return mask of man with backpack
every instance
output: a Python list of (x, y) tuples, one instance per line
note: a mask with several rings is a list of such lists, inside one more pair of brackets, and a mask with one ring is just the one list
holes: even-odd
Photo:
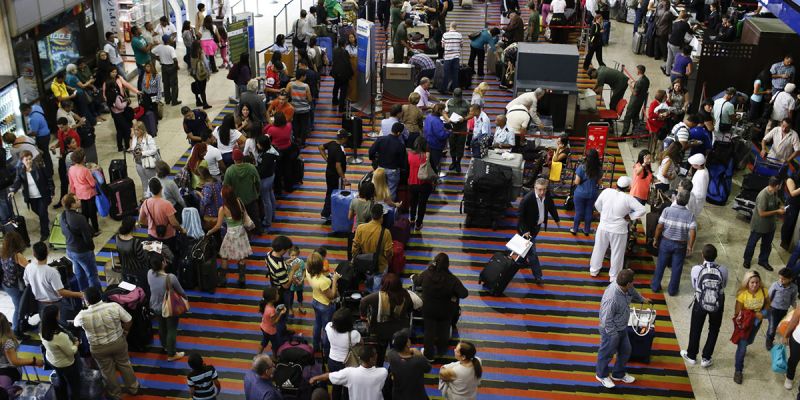
[(693, 267), (691, 273), (692, 286), (695, 292), (692, 306), (688, 350), (681, 350), (680, 354), (689, 365), (695, 365), (703, 326), (707, 316), (709, 323), (709, 329), (705, 345), (701, 355), (701, 367), (706, 368), (712, 364), (712, 357), (722, 321), (724, 310), (724, 290), (728, 280), (728, 271), (726, 267), (716, 263), (717, 250), (712, 244), (707, 244), (702, 248), (703, 263)]

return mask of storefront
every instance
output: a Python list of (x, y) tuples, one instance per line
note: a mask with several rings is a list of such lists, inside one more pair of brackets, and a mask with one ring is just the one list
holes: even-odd
[[(151, 21), (156, 25), (161, 17), (167, 15), (164, 0), (94, 0), (95, 6), (99, 11), (100, 33), (99, 39), (103, 44), (105, 32), (115, 32), (124, 45), (122, 53), (125, 69), (128, 74), (136, 70), (131, 41), (132, 37), (130, 31), (133, 26), (138, 26), (143, 29), (145, 22)], [(176, 25), (177, 30), (181, 28)]]

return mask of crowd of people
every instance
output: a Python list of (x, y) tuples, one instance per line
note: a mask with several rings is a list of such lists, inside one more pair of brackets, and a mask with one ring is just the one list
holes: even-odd
[[(12, 318), (0, 314), (0, 374), (19, 381), (18, 367), (51, 365), (59, 379), (58, 399), (80, 399), (83, 369), (97, 367), (105, 378), (109, 397), (138, 393), (140, 386), (131, 364), (127, 338), (135, 318), (125, 307), (104, 297), (94, 253), (104, 192), (93, 127), (111, 112), (118, 150), (131, 153), (141, 187), (138, 214), (123, 217), (115, 236), (121, 278), (142, 288), (168, 363), (187, 358), (177, 338), (182, 312), (173, 310), (172, 298), (188, 299), (177, 265), (187, 254), (187, 244), (208, 239), (220, 262), (213, 282), (227, 286), (229, 266), (234, 264), (238, 287), (246, 289), (252, 237), (272, 232), (280, 197), (302, 184), (302, 152), (312, 134), (323, 74), (334, 80), (332, 105), (348, 112), (347, 90), (356, 73), (349, 62), (357, 48), (354, 33), (340, 38), (329, 63), (313, 28), (335, 17), (321, 1), (293, 25), (294, 72), (281, 58), (289, 47), (283, 34), (276, 39), (264, 77), (251, 70), (248, 53), (233, 62), (227, 56), (227, 34), (200, 3), (194, 23), (186, 20), (180, 32), (165, 18), (130, 30), (139, 78), (135, 85), (127, 82), (116, 32), (108, 32), (94, 71), (83, 61), (57, 74), (51, 88), (58, 102), (57, 137), (53, 143), (40, 105), (21, 105), (28, 122), (30, 137), (3, 136), (11, 152), (15, 181), (6, 192), (12, 197), (21, 189), (25, 202), (39, 218), (41, 238), (33, 243), (34, 261), (25, 260), (22, 234), (6, 233), (0, 253), (4, 289), (15, 303)], [(518, 5), (503, 3), (503, 27), (488, 27), (465, 39), (455, 22), (445, 23), (450, 1), (378, 2), (378, 19), (388, 27), (395, 61), (413, 64), (416, 87), (404, 103), (392, 106), (367, 154), (374, 170), (357, 181), (357, 195), (347, 207), (347, 265), (375, 264), (364, 275), (329, 264), (326, 248), (300, 249), (287, 235), (274, 236), (262, 264), (269, 281), (258, 308), (260, 341), (251, 369), (244, 375), (246, 399), (279, 399), (281, 388), (272, 384), (281, 346), (294, 337), (287, 325), (297, 314), (313, 313), (311, 349), (324, 360), (326, 372), (309, 378), (310, 386), (332, 385), (332, 399), (427, 398), (424, 376), (439, 364), (439, 389), (446, 399), (475, 399), (484, 370), (475, 344), (458, 338), (452, 363), (443, 363), (457, 332), (461, 301), (471, 293), (450, 269), (450, 256), (439, 252), (405, 289), (400, 274), (389, 268), (395, 251), (391, 229), (406, 211), (411, 229), (422, 231), (429, 199), (447, 174), (462, 175), (469, 159), (482, 159), (489, 150), (522, 153), (528, 136), (545, 127), (538, 105), (546, 94), (544, 87), (515, 97), (494, 120), (486, 113), (488, 82), (480, 82), (469, 95), (458, 82), (463, 47), (469, 42), (469, 62), (483, 78), (487, 50), (499, 59), (503, 87), (513, 86), (516, 42), (537, 40), (547, 27), (553, 41), (561, 40), (555, 31), (576, 13), (562, 0), (531, 2), (529, 23), (522, 21)], [(688, 112), (691, 100), (684, 84), (693, 71), (690, 49), (673, 43), (673, 36), (692, 32), (684, 11), (665, 31), (662, 2), (654, 6), (656, 52), (667, 60), (662, 69), (671, 82), (647, 104), (651, 87), (643, 64), (632, 77), (603, 64), (602, 48), (607, 42), (607, 4), (600, 0), (592, 13), (584, 68), (601, 94), (605, 84), (612, 88), (611, 109), (630, 91), (622, 136), (638, 129), (644, 106), (644, 130), (655, 138), (656, 145), (639, 153), (632, 174), (604, 186), (602, 159), (596, 150), (587, 151), (575, 168), (570, 194), (576, 212), (568, 232), (594, 238), (589, 274), (597, 278), (610, 248), (609, 283), (601, 299), (596, 379), (607, 388), (636, 381), (625, 369), (632, 348), (627, 333), (631, 302), (650, 302), (634, 289), (634, 272), (626, 266), (626, 252), (639, 219), (658, 211), (648, 243), (658, 253), (650, 290), (660, 293), (666, 268), (672, 268), (666, 294), (679, 295), (683, 265), (693, 251), (711, 179), (706, 165), (714, 156), (713, 142), (729, 133), (738, 116), (732, 105), (738, 92), (730, 87), (716, 100), (705, 100), (697, 113)], [(767, 326), (765, 347), (772, 348), (776, 337), (790, 348), (785, 387), (792, 390), (796, 366), (800, 360), (800, 315), (794, 314), (781, 334), (777, 325), (796, 304), (799, 246), (769, 288), (756, 270), (748, 270), (736, 295), (735, 322), (736, 349), (734, 382), (741, 384), (747, 346), (753, 343), (763, 319)], [(759, 74), (748, 102), (750, 118), (765, 120), (761, 156), (789, 162), (799, 155), (793, 57), (788, 56)], [(703, 262), (691, 268), (692, 304), (689, 345), (680, 353), (688, 365), (696, 364), (703, 324), (709, 319), (708, 337), (701, 354), (700, 367), (710, 368), (722, 320), (728, 269), (717, 263), (717, 249), (708, 243), (702, 247)], [(179, 104), (176, 41), (179, 34), (186, 48), (185, 63), (190, 72), (196, 108), (181, 106), (182, 126), (192, 153), (173, 181), (156, 141), (157, 127), (133, 112), (128, 97), (136, 93), (143, 114)], [(749, 269), (757, 242), (762, 241), (757, 265), (773, 272), (768, 260), (779, 215), (798, 216), (800, 175), (772, 178), (756, 200), (742, 267)], [(530, 252), (518, 262), (530, 268), (537, 286), (546, 278), (535, 248), (536, 237), (552, 222), (561, 227), (548, 175), (531, 178), (518, 207), (517, 233), (533, 243)], [(335, 218), (332, 197), (349, 186), (347, 154), (354, 133), (342, 128), (317, 149), (325, 163), (326, 195), (319, 215), (325, 225)], [(235, 111), (214, 128), (207, 113), (206, 82), (221, 68), (227, 70), (238, 100)], [(194, 399), (213, 399), (223, 391), (217, 370), (196, 352), (188, 354), (187, 388)], [(18, 357), (16, 350), (32, 329), (23, 310), (25, 287), (38, 305), (44, 359)], [(432, 26), (433, 52), (415, 52), (406, 28), (413, 27), (412, 8), (421, 9)], [(65, 271), (47, 264), (51, 227), (62, 233), (75, 282), (64, 282)], [(549, 164), (574, 160), (565, 136), (544, 153)], [(438, 96), (431, 94), (436, 58), (442, 59), (445, 79)], [(794, 223), (787, 218), (780, 243), (790, 250)], [(422, 350), (412, 346), (415, 319), (422, 319)], [(61, 194), (56, 197), (52, 149), (56, 153)], [(48, 206), (63, 209), (52, 227)], [(147, 241), (132, 235), (137, 225), (147, 229)], [(789, 195), (785, 209), (778, 197), (785, 183)], [(114, 286), (113, 270), (106, 269), (106, 283)], [(327, 390), (314, 392), (314, 398), (329, 398)], [(592, 233), (594, 211), (600, 222)], [(308, 287), (312, 301), (303, 302)], [(365, 319), (368, 333), (358, 327)]]

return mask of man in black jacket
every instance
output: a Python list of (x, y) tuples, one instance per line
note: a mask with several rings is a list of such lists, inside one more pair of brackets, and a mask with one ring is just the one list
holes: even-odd
[(332, 100), (332, 105), (338, 105), (339, 112), (345, 112), (348, 89), (349, 85), (349, 81), (353, 75), (353, 71), (350, 62), (350, 56), (345, 47), (347, 43), (345, 38), (340, 38), (337, 48), (333, 52), (333, 56), (331, 70), (331, 75), (334, 79), (334, 84)]
[(548, 214), (552, 216), (558, 226), (560, 220), (554, 203), (548, 191), (548, 180), (544, 178), (540, 178), (535, 181), (534, 190), (527, 194), (521, 201), (519, 205), (518, 233), (524, 237), (530, 240), (533, 244), (526, 257), (526, 262), (530, 265), (534, 278), (536, 284), (541, 284), (542, 274), (541, 267), (535, 247), (535, 239), (542, 227), (547, 230)]
[(95, 232), (89, 224), (86, 217), (76, 211), (82, 206), (74, 194), (70, 193), (63, 197), (61, 201), (64, 211), (60, 218), (61, 229), (66, 241), (66, 255), (72, 262), (79, 289), (82, 291), (91, 286), (100, 287), (101, 285), (98, 275), (94, 251), (93, 239)]

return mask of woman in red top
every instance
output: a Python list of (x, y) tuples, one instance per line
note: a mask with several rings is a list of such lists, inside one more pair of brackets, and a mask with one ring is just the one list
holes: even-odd
[(81, 200), (81, 204), (82, 214), (90, 221), (95, 232), (95, 234), (99, 233), (99, 228), (95, 198), (97, 194), (96, 187), (96, 182), (92, 173), (84, 164), (85, 160), (85, 154), (83, 150), (79, 148), (71, 153), (71, 159), (73, 163), (68, 172), (69, 188), (70, 193), (74, 193), (77, 199)]
[(421, 230), (426, 210), (428, 199), (433, 190), (433, 185), (432, 181), (423, 181), (418, 178), (419, 168), (429, 157), (427, 142), (423, 136), (419, 136), (415, 141), (411, 152), (408, 152), (409, 175), (408, 180), (410, 196), (410, 205), (409, 209), (410, 217), (410, 222), (415, 225), (416, 230)]
[(634, 173), (630, 193), (634, 197), (644, 206), (649, 198), (650, 186), (653, 179), (652, 166), (651, 168), (652, 159), (650, 151), (646, 149), (644, 149), (639, 152), (637, 161), (633, 168)]
[(647, 111), (647, 117), (646, 126), (649, 133), (654, 136), (657, 136), (659, 131), (664, 127), (666, 120), (669, 116), (669, 112), (657, 112), (654, 110), (666, 100), (666, 92), (663, 90), (658, 90), (655, 95), (654, 100), (649, 105)]
[(287, 122), (285, 115), (280, 111), (275, 113), (273, 124), (265, 126), (263, 132), (270, 137), (273, 147), (274, 147), (281, 152), (288, 150), (292, 143), (292, 127), (291, 123)]

